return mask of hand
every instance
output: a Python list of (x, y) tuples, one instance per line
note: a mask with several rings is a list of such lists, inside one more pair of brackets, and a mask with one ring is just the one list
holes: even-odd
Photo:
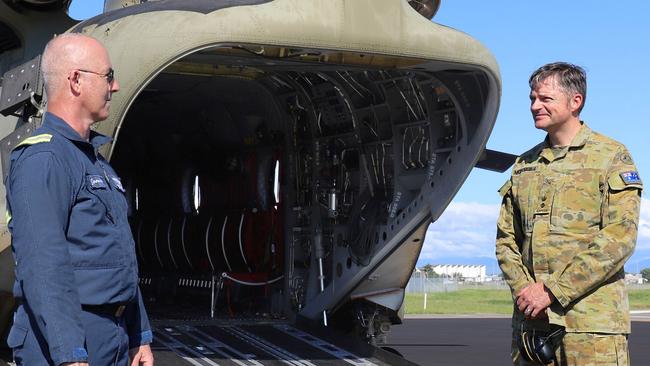
[(147, 345), (142, 345), (136, 348), (129, 349), (129, 357), (131, 361), (130, 366), (154, 366), (154, 360), (152, 352), (150, 347), (147, 343)]
[(516, 304), (519, 310), (522, 311), (527, 318), (534, 319), (538, 317), (538, 315), (545, 314), (545, 310), (550, 306), (555, 299), (554, 295), (546, 288), (542, 282), (538, 282), (527, 286), (518, 293), (517, 296)]

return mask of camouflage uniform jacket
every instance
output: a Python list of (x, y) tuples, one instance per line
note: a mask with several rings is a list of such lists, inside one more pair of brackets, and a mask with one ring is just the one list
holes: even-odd
[(557, 299), (548, 309), (549, 322), (537, 320), (522, 322), (525, 316), (514, 306), (513, 327), (538, 328), (548, 327), (548, 323), (563, 326), (571, 332), (630, 333), (628, 297), (624, 282), (624, 264), (633, 252), (636, 242), (642, 184), (630, 155), (622, 144), (595, 132), (584, 123), (568, 147), (554, 153), (545, 140), (518, 158), (513, 168), (512, 176), (499, 191), (503, 198), (497, 226), (496, 254), (505, 279), (515, 295), (527, 285), (542, 281)]

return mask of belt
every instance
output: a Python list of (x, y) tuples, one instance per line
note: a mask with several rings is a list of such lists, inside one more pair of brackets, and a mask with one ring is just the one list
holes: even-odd
[(115, 316), (113, 317), (120, 318), (123, 314), (125, 309), (128, 303), (115, 303), (113, 304), (90, 305), (82, 304), (81, 306), (83, 310), (89, 312), (97, 314)]

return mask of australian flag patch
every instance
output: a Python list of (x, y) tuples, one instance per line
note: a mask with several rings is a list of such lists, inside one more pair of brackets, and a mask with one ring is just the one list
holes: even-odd
[(634, 171), (630, 171), (626, 172), (620, 173), (620, 176), (623, 180), (626, 185), (635, 184), (640, 184), (641, 182), (638, 172)]

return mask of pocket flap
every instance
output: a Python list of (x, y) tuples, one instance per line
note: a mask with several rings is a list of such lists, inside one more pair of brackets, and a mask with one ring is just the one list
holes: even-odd
[(504, 185), (498, 191), (501, 197), (504, 197), (511, 188), (512, 186), (512, 182), (509, 178), (508, 182), (507, 180)]
[(11, 329), (8, 336), (7, 340), (7, 344), (10, 348), (14, 348), (19, 347), (23, 345), (27, 335), (28, 330), (14, 325)]

